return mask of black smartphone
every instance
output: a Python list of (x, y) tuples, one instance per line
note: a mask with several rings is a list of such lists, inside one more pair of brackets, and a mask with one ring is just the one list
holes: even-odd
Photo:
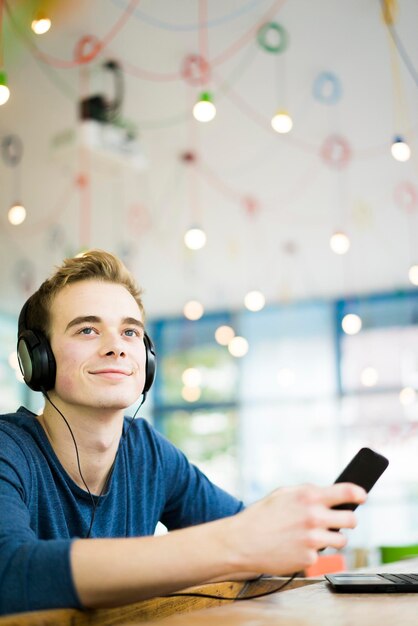
[[(368, 493), (386, 469), (389, 463), (388, 459), (382, 455), (366, 447), (360, 449), (358, 453), (353, 458), (341, 473), (335, 481), (335, 483), (346, 482), (354, 483), (364, 488)], [(354, 511), (358, 505), (354, 503), (346, 503), (332, 507), (333, 509), (340, 510), (348, 509)]]

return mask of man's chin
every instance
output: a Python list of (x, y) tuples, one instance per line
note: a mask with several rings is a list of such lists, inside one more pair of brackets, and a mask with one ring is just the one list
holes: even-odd
[(118, 389), (115, 387), (104, 389), (80, 389), (78, 393), (64, 393), (56, 393), (57, 402), (65, 403), (68, 409), (72, 407), (82, 407), (87, 410), (94, 412), (94, 410), (124, 411), (138, 400), (141, 394), (133, 389)]
[(102, 397), (95, 402), (91, 403), (92, 408), (98, 408), (106, 410), (124, 411), (125, 410), (137, 401), (139, 396), (131, 396), (127, 397), (122, 397), (104, 398)]

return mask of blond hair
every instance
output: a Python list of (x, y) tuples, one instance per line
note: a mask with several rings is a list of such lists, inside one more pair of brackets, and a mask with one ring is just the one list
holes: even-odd
[(43, 282), (39, 288), (29, 299), (26, 320), (27, 328), (42, 331), (48, 338), (50, 326), (50, 310), (52, 302), (58, 293), (67, 285), (86, 280), (96, 280), (123, 285), (136, 301), (140, 309), (142, 316), (144, 316), (144, 309), (141, 297), (141, 291), (132, 275), (120, 259), (108, 252), (97, 249), (93, 249), (75, 257), (65, 259), (52, 276)]

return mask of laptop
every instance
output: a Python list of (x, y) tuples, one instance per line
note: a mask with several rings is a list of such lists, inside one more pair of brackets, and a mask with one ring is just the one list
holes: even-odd
[(418, 592), (418, 574), (414, 573), (406, 574), (402, 574), (382, 573), (378, 574), (362, 573), (339, 573), (337, 574), (326, 574), (325, 577), (334, 591), (346, 593), (374, 593), (379, 592), (383, 593), (394, 592), (400, 593), (413, 592)]

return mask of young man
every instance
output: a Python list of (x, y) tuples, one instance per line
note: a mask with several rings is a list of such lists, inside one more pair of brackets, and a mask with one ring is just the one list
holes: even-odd
[[(335, 511), (330, 507), (346, 502), (363, 503), (366, 494), (358, 487), (346, 483), (323, 488), (312, 486), (280, 489), (244, 510), (242, 503), (209, 482), (184, 456), (142, 419), (126, 420), (123, 411), (147, 391), (153, 380), (153, 347), (144, 331), (144, 314), (139, 290), (126, 268), (113, 255), (97, 250), (66, 261), (25, 304), (19, 319), (18, 352), (26, 383), (45, 394), (45, 411), (37, 416), (23, 408), (0, 419), (0, 613), (62, 607), (105, 607), (128, 603), (213, 579), (249, 578), (259, 573), (282, 574), (300, 570), (317, 560), (317, 551), (324, 546), (340, 548), (346, 543), (343, 535), (328, 529), (355, 527), (355, 518), (351, 511)], [(157, 521), (162, 521), (171, 532), (162, 536), (153, 536)]]

